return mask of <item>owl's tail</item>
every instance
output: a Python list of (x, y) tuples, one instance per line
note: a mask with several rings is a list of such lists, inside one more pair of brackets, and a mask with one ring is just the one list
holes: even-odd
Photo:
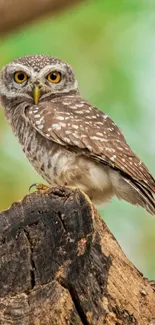
[(155, 215), (155, 199), (151, 191), (147, 185), (148, 184), (141, 183), (133, 179), (132, 179), (125, 175), (123, 175), (117, 171), (111, 169), (110, 173), (110, 177), (114, 191), (115, 195), (120, 199), (126, 200), (128, 202), (134, 205), (138, 205), (141, 206), (149, 212), (150, 214)]
[(134, 180), (126, 179), (128, 178), (123, 177), (124, 182), (127, 183), (130, 188), (130, 191), (128, 192), (128, 196), (124, 198), (127, 201), (132, 204), (141, 206), (147, 210), (150, 214), (155, 215), (155, 199), (153, 196), (153, 195), (150, 190), (146, 188), (146, 186)]

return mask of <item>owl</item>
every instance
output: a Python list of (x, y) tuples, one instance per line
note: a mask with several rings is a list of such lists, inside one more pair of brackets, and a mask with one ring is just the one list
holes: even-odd
[(150, 214), (155, 214), (155, 200), (153, 195), (155, 192), (155, 181), (145, 165), (131, 149), (120, 130), (108, 115), (99, 110), (81, 97), (78, 88), (78, 83), (74, 73), (70, 65), (63, 61), (56, 58), (45, 55), (33, 55), (19, 58), (11, 62), (2, 69), (0, 77), (0, 95), (2, 107), (4, 108), (5, 115), (11, 126), (14, 133), (18, 138), (24, 152), (30, 162), (41, 176), (45, 179), (50, 186), (65, 186), (71, 188), (78, 188), (84, 192), (94, 204), (102, 204), (108, 201), (115, 195), (118, 199), (122, 199), (132, 204), (141, 206), (147, 210)]

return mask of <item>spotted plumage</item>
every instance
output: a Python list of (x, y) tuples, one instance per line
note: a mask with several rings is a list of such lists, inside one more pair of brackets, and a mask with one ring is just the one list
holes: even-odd
[[(14, 61), (2, 69), (0, 81), (0, 94), (6, 117), (9, 121), (16, 136), (18, 136), (20, 142), (26, 155), (34, 167), (51, 186), (58, 185), (65, 185), (72, 188), (78, 187), (86, 193), (94, 203), (103, 203), (115, 195), (120, 199), (124, 199), (133, 204), (142, 206), (151, 213), (155, 215), (155, 201), (153, 195), (155, 192), (155, 181), (144, 164), (131, 150), (120, 130), (108, 116), (91, 105), (79, 95), (78, 84), (72, 69), (69, 65), (58, 59), (47, 56), (36, 55), (34, 56), (25, 56)], [(17, 72), (19, 77), (19, 83), (15, 81), (15, 76)]]

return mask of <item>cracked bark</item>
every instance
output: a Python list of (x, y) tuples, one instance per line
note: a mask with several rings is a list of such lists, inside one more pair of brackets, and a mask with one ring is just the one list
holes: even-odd
[(60, 11), (73, 6), (81, 2), (83, 0), (25, 0), (16, 0), (12, 1), (8, 0), (0, 0), (0, 34), (4, 34), (14, 30), (34, 20), (39, 18), (44, 15), (55, 14)]
[(69, 325), (100, 325), (104, 324), (111, 325), (124, 325), (128, 324), (151, 325), (155, 324), (155, 293), (153, 285), (133, 266), (124, 254), (117, 242), (104, 223), (93, 206), (90, 206), (81, 192), (77, 190), (73, 191), (63, 188), (53, 189), (43, 192), (36, 192), (26, 197), (20, 202), (14, 203), (10, 209), (0, 214), (0, 325), (14, 324), (19, 325)]

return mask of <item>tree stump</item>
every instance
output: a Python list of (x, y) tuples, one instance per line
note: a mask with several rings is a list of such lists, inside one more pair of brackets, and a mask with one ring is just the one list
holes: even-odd
[(88, 202), (83, 194), (78, 190), (72, 191), (65, 188), (54, 188), (43, 192), (36, 192), (27, 196), (20, 202), (14, 203), (10, 209), (0, 214), (0, 325), (8, 325), (12, 324), (19, 325), (99, 325), (106, 324), (111, 325), (128, 324), (151, 325), (155, 324), (155, 292), (150, 284), (125, 256), (117, 242), (93, 206)]

